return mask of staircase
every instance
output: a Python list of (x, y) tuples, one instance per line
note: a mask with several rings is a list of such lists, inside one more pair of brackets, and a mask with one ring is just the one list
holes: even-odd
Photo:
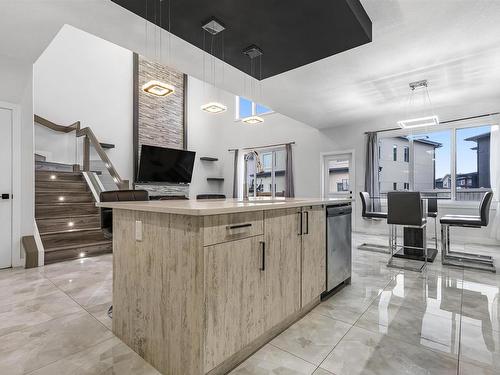
[(38, 159), (35, 164), (35, 217), (45, 252), (45, 264), (112, 252), (112, 241), (105, 237), (100, 227), (100, 212), (81, 172), (74, 172), (72, 165), (51, 163)]

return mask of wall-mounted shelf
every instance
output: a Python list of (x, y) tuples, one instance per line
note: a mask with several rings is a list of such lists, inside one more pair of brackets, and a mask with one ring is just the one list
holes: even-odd
[(210, 157), (200, 157), (201, 162), (202, 161), (206, 161), (213, 162), (218, 161), (218, 158)]
[(101, 147), (105, 149), (111, 149), (115, 148), (115, 145), (114, 144), (104, 143), (100, 143)]
[(224, 181), (224, 178), (222, 177), (207, 177), (207, 181)]

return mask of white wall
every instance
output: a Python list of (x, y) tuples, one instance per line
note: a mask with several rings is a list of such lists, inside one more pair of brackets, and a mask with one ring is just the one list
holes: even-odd
[[(115, 144), (115, 149), (106, 151), (122, 179), (132, 180), (133, 172), (132, 132), (133, 118), (133, 65), (132, 52), (128, 50), (70, 26), (65, 25), (40, 57), (34, 64), (34, 109), (36, 114), (60, 125), (69, 125), (76, 121), (81, 121), (82, 127), (90, 127), (100, 142)], [(35, 125), (35, 151), (47, 157), (49, 161), (73, 164), (75, 160), (75, 133), (64, 134), (56, 133), (43, 127)]]
[[(219, 91), (207, 85), (204, 93), (203, 82), (190, 76), (188, 82), (188, 149), (198, 152), (190, 192), (191, 197), (195, 197), (198, 193), (220, 192), (232, 197), (233, 179), (233, 166), (234, 154), (228, 151), (229, 148), (239, 148), (274, 144), (292, 141), (296, 142), (293, 148), (295, 183), (295, 195), (305, 197), (320, 197), (320, 153), (330, 151), (335, 143), (318, 130), (281, 114), (275, 113), (264, 116), (265, 122), (258, 125), (250, 125), (234, 121), (235, 115), (235, 95), (224, 91)], [(229, 108), (225, 113), (214, 115), (200, 110), (200, 105), (216, 99), (223, 102)], [(206, 183), (206, 177), (214, 175), (225, 177), (224, 183), (219, 186), (214, 183)], [(220, 160), (212, 165), (199, 161), (199, 156), (217, 156)]]

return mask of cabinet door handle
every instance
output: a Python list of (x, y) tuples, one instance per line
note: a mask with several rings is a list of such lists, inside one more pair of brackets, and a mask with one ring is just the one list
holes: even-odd
[(305, 226), (304, 234), (309, 234), (309, 213), (310, 212), (306, 211), (304, 213), (306, 217), (305, 219), (305, 223), (304, 228)]
[(265, 258), (266, 248), (265, 241), (260, 241), (261, 251), (261, 258), (262, 256), (261, 262), (261, 266), (260, 270), (263, 271), (265, 271)]
[(243, 228), (247, 227), (251, 227), (252, 225), (252, 223), (245, 223), (241, 224), (227, 225), (226, 228), (228, 230)]
[(302, 212), (297, 212), (298, 218), (298, 235), (301, 236), (302, 234), (303, 229)]

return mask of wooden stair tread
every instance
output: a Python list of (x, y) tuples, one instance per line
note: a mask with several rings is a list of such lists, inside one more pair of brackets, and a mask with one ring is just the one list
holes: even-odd
[(99, 229), (95, 230), (91, 230), (82, 232), (72, 232), (53, 234), (44, 234), (40, 236), (44, 245), (45, 251), (56, 251), (66, 249), (78, 248), (111, 243), (112, 239), (105, 238), (103, 232)]
[(69, 229), (61, 230), (46, 232), (39, 232), (40, 236), (49, 235), (54, 235), (72, 233), (82, 233), (90, 231), (99, 231), (102, 229), (99, 227), (88, 227), (90, 228), (85, 228)]
[(75, 249), (84, 248), (101, 245), (112, 245), (112, 240), (108, 240), (104, 239), (105, 240), (95, 241), (83, 242), (83, 241), (76, 243), (53, 247), (47, 247), (44, 245), (45, 252), (55, 252), (63, 250)]

